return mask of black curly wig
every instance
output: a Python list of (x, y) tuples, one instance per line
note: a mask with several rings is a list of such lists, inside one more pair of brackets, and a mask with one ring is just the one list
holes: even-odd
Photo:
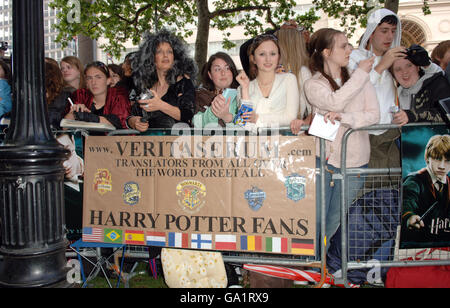
[(165, 28), (155, 33), (146, 33), (138, 51), (131, 57), (131, 65), (133, 73), (133, 79), (137, 90), (141, 92), (152, 87), (158, 81), (158, 77), (154, 61), (157, 48), (161, 43), (167, 43), (171, 45), (174, 53), (174, 63), (172, 68), (167, 73), (166, 80), (170, 86), (176, 83), (178, 77), (187, 75), (194, 83), (197, 76), (198, 70), (196, 63), (189, 55), (187, 45), (178, 37)]

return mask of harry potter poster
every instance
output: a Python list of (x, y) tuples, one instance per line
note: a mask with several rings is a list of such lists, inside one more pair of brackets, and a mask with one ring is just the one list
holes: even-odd
[(403, 174), (402, 195), (403, 199), (402, 206), (400, 248), (419, 248), (450, 247), (450, 210), (449, 201), (450, 193), (449, 189), (450, 153), (450, 130), (444, 126), (417, 126), (415, 127), (404, 127), (402, 134)]

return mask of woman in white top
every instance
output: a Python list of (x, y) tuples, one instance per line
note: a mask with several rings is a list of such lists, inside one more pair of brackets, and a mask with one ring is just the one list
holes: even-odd
[(239, 104), (250, 102), (253, 106), (253, 112), (246, 113), (243, 117), (247, 122), (247, 127), (289, 127), (292, 120), (296, 119), (299, 109), (299, 91), (296, 76), (290, 73), (277, 74), (276, 72), (280, 59), (280, 50), (276, 37), (272, 35), (261, 35), (256, 37), (249, 51), (250, 69), (250, 79), (243, 70), (236, 78), (240, 85), (238, 93)]

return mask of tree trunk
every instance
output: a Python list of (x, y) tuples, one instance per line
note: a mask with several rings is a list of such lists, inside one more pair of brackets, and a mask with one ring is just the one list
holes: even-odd
[(79, 34), (81, 35), (78, 35), (78, 48), (77, 53), (78, 57), (84, 65), (86, 65), (90, 63), (95, 59), (97, 58), (95, 54), (94, 45), (94, 41), (90, 38), (84, 35)]
[(385, 3), (385, 8), (390, 10), (397, 14), (398, 13), (399, 5), (399, 0), (386, 0)]
[(208, 51), (208, 45), (210, 26), (210, 15), (208, 5), (208, 0), (196, 0), (198, 13), (198, 22), (197, 35), (195, 45), (195, 60), (198, 66), (199, 72), (199, 76), (204, 65), (207, 61)]

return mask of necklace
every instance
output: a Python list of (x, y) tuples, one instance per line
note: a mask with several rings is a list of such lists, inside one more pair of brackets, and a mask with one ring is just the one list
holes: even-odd
[(263, 84), (258, 80), (257, 79), (258, 85), (262, 94), (265, 98), (267, 98), (269, 97), (273, 86), (274, 81), (273, 79), (270, 83), (264, 84)]

